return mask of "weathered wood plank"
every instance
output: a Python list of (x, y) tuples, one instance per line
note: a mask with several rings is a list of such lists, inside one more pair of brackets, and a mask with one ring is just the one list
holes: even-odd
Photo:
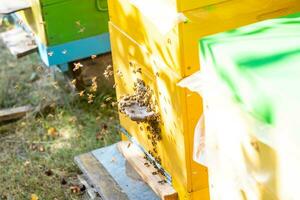
[(94, 187), (101, 197), (105, 200), (128, 200), (127, 196), (122, 190), (119, 186), (105, 169), (104, 167), (100, 165), (100, 164), (91, 153), (88, 153), (75, 157), (75, 161), (78, 166), (84, 174), (88, 180), (89, 184), (94, 186)]
[(8, 121), (18, 119), (23, 117), (29, 112), (33, 110), (33, 108), (32, 107), (27, 105), (27, 106), (18, 107), (16, 108), (12, 108), (0, 110), (0, 122)]
[(19, 27), (17, 27), (15, 28), (0, 34), (0, 36), (8, 49), (9, 49), (12, 54), (18, 58), (25, 56), (37, 50), (37, 46), (33, 37), (34, 36), (32, 36), (21, 28)]
[(101, 199), (97, 194), (96, 190), (88, 183), (86, 179), (88, 179), (83, 175), (79, 175), (77, 176), (81, 184), (83, 184), (86, 188), (86, 196), (85, 194), (86, 198), (84, 199), (95, 200), (101, 200)]
[(30, 2), (27, 0), (0, 0), (0, 14), (8, 14), (22, 10), (24, 10), (30, 8), (31, 6)]
[(113, 178), (126, 194), (130, 200), (158, 200), (160, 199), (150, 187), (142, 179), (132, 166), (129, 163), (118, 149), (116, 144), (96, 150), (91, 152), (98, 161), (106, 170)]
[(117, 145), (119, 150), (123, 154), (126, 159), (132, 166), (135, 170), (152, 189), (161, 199), (166, 200), (176, 200), (178, 199), (178, 195), (176, 191), (174, 190), (172, 186), (167, 183), (160, 183), (163, 179), (163, 177), (158, 174), (154, 175), (153, 176), (153, 172), (158, 171), (151, 165), (147, 167), (145, 165), (145, 161), (143, 152), (134, 145), (127, 141), (122, 141), (124, 142), (119, 142)]

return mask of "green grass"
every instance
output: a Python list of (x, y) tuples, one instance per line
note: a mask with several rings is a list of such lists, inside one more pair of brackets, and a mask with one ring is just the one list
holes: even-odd
[[(79, 199), (83, 198), (80, 193), (72, 193), (70, 187), (78, 184), (77, 176), (80, 172), (73, 161), (74, 156), (108, 145), (120, 139), (115, 127), (118, 123), (116, 109), (104, 100), (109, 96), (114, 96), (114, 92), (110, 91), (98, 94), (93, 104), (88, 104), (85, 98), (81, 98), (76, 92), (72, 92), (61, 74), (56, 72), (56, 79), (50, 71), (42, 67), (37, 54), (34, 54), (18, 60), (13, 58), (0, 41), (0, 108), (7, 108), (29, 104), (43, 110), (37, 110), (19, 121), (0, 125), (0, 199), (14, 199), (18, 200), (31, 199), (31, 194), (36, 194), (39, 198), (44, 200)], [(54, 137), (48, 134), (48, 129), (55, 128), (59, 135)], [(63, 179), (68, 183), (65, 184), (60, 183)], [(103, 108), (103, 104), (108, 105)]]

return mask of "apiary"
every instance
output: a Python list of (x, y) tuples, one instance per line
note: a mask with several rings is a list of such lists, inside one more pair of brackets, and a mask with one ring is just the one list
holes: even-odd
[(300, 13), (289, 16), (265, 21), (227, 32), (207, 37), (200, 41), (202, 71), (196, 73), (183, 81), (191, 83), (188, 87), (202, 95), (205, 103), (204, 110), (205, 115), (207, 164), (209, 169), (209, 178), (211, 199), (215, 200), (224, 199), (234, 199), (238, 200), (247, 199), (267, 200), (278, 199), (298, 199), (299, 191), (295, 184), (299, 177), (299, 139), (299, 122), (298, 118), (300, 93), (298, 89), (299, 85), (299, 74), (300, 42), (299, 38), (300, 28)]
[(98, 54), (105, 53), (110, 51), (110, 46), (108, 30), (108, 14), (107, 1), (101, 0), (88, 0), (84, 1), (78, 0), (27, 0), (31, 3), (31, 8), (13, 14), (15, 21), (29, 31), (34, 33), (39, 49), (42, 58), (46, 65), (64, 65), (69, 62)]
[[(197, 163), (193, 159), (193, 148), (194, 130), (198, 120), (202, 113), (202, 101), (199, 95), (181, 88), (176, 84), (183, 78), (194, 73), (200, 69), (198, 45), (198, 40), (203, 37), (209, 35), (267, 19), (286, 15), (300, 10), (300, 2), (292, 0), (288, 1), (249, 1), (245, 0), (221, 1), (193, 1), (163, 1), (109, 0), (110, 28), (117, 94), (119, 102), (121, 126), (123, 127), (124, 139), (133, 137), (165, 170), (173, 185), (179, 194), (180, 199), (209, 199), (208, 171), (206, 167)], [(147, 91), (144, 95), (139, 95), (139, 85)], [(146, 95), (146, 99), (140, 97)]]

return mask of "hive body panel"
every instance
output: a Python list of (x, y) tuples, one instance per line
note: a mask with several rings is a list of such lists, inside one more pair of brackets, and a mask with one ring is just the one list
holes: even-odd
[[(110, 24), (110, 34), (113, 39), (112, 45), (115, 75), (118, 98), (120, 99), (121, 96), (133, 93), (134, 82), (139, 78), (144, 80), (147, 86), (149, 86), (153, 92), (153, 101), (157, 103), (157, 109), (161, 115), (162, 131), (162, 140), (158, 142), (157, 149), (157, 154), (160, 158), (162, 162), (162, 166), (171, 174), (176, 190), (181, 190), (181, 197), (188, 196), (191, 191), (186, 190), (190, 187), (191, 181), (191, 176), (190, 163), (191, 161), (189, 145), (186, 143), (190, 142), (188, 137), (183, 133), (187, 132), (185, 107), (190, 105), (186, 105), (186, 90), (175, 85), (181, 78), (175, 73), (169, 72), (168, 68), (164, 68), (159, 65), (157, 60), (151, 56), (151, 54), (111, 23)], [(122, 114), (120, 116), (121, 125), (148, 151), (152, 151), (154, 147), (151, 142), (146, 135), (151, 135), (147, 130), (148, 123), (142, 123), (138, 124), (132, 121), (126, 116)], [(199, 186), (202, 190), (207, 188), (207, 169), (198, 165), (197, 173), (195, 177), (201, 185)], [(141, 73), (134, 73), (132, 72), (141, 67)]]

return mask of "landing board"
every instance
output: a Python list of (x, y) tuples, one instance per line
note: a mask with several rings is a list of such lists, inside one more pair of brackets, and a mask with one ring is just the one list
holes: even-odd
[(106, 147), (75, 157), (75, 161), (78, 166), (81, 170), (86, 178), (89, 184), (93, 186), (102, 199), (107, 200), (141, 200), (139, 199), (148, 200), (158, 200), (160, 199), (152, 190), (142, 179), (137, 173), (125, 159), (118, 149), (116, 144)]

